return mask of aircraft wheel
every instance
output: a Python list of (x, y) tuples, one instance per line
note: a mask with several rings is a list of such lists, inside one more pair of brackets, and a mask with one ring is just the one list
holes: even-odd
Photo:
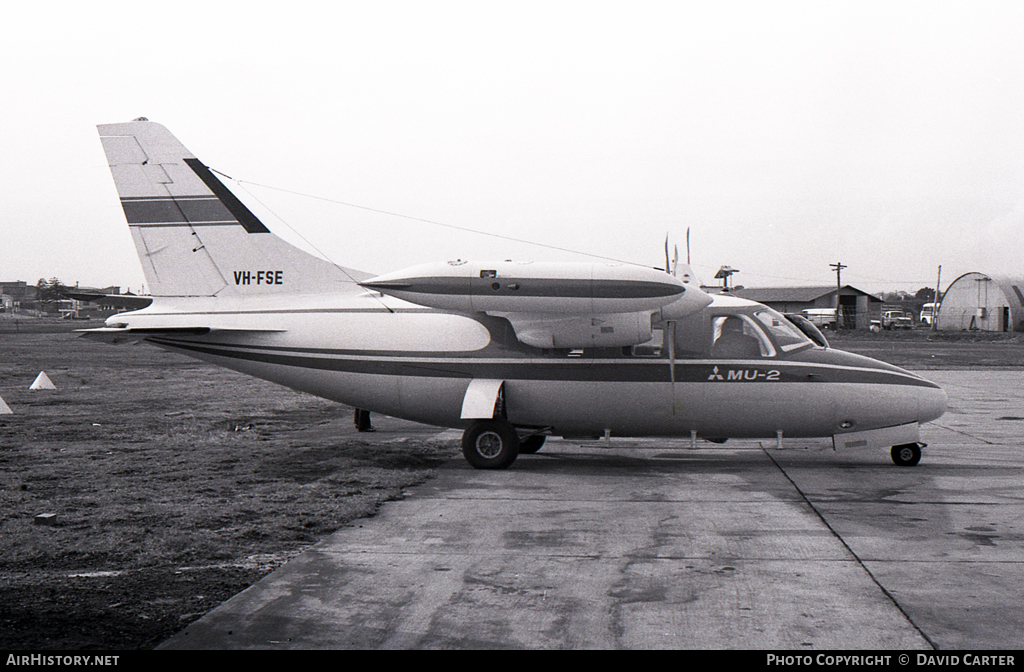
[(547, 436), (540, 434), (536, 434), (520, 440), (519, 450), (519, 454), (535, 454), (541, 449), (545, 442)]
[(513, 463), (519, 454), (519, 439), (514, 427), (503, 420), (482, 420), (473, 423), (464, 433), (462, 438), (463, 454), (466, 459), (475, 469), (506, 469)]
[(894, 463), (899, 466), (914, 466), (918, 464), (922, 455), (921, 448), (918, 443), (910, 443), (901, 445), (893, 446), (891, 450), (891, 456)]

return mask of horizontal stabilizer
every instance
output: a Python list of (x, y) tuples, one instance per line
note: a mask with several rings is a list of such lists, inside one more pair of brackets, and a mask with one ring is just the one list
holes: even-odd
[(94, 303), (98, 305), (126, 309), (137, 310), (145, 308), (152, 304), (154, 297), (129, 294), (103, 294), (73, 290), (64, 290), (62, 296), (72, 299)]
[(255, 329), (208, 327), (178, 327), (156, 328), (135, 328), (103, 327), (91, 329), (75, 330), (82, 338), (113, 344), (121, 344), (138, 342), (154, 336), (172, 336), (203, 335), (220, 332), (245, 333), (278, 333), (286, 331), (282, 329)]

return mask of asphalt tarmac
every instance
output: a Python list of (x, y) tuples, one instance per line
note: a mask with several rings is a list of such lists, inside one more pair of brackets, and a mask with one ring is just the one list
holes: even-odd
[[(835, 452), (829, 440), (741, 441), (718, 445), (680, 440), (549, 441), (538, 455), (522, 456), (508, 471), (479, 471), (456, 459), (439, 468), (438, 477), (410, 492), (406, 500), (386, 504), (379, 515), (342, 529), (162, 644), (163, 649), (398, 648), (651, 648), (820, 650), (825, 649), (1024, 649), (1024, 371), (990, 369), (982, 371), (928, 371), (926, 376), (944, 386), (950, 399), (947, 415), (921, 429), (928, 445), (918, 467), (895, 467), (886, 452)], [(408, 423), (374, 434), (380, 440), (438, 431)]]

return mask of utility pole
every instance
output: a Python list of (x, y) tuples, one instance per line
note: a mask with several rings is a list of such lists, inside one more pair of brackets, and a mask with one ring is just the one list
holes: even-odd
[(843, 321), (840, 302), (841, 278), (841, 270), (848, 267), (838, 262), (830, 265), (830, 267), (836, 272), (837, 276), (836, 314), (836, 329), (839, 330), (842, 325)]
[(932, 319), (931, 330), (933, 331), (937, 331), (938, 314), (939, 310), (940, 300), (941, 272), (941, 264), (938, 267), (937, 279), (935, 293), (933, 299)]

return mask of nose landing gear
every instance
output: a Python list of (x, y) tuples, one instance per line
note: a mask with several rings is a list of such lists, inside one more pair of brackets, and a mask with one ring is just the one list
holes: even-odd
[(922, 455), (921, 449), (926, 445), (918, 442), (911, 443), (893, 446), (891, 450), (891, 456), (894, 463), (898, 466), (914, 466), (918, 464)]

